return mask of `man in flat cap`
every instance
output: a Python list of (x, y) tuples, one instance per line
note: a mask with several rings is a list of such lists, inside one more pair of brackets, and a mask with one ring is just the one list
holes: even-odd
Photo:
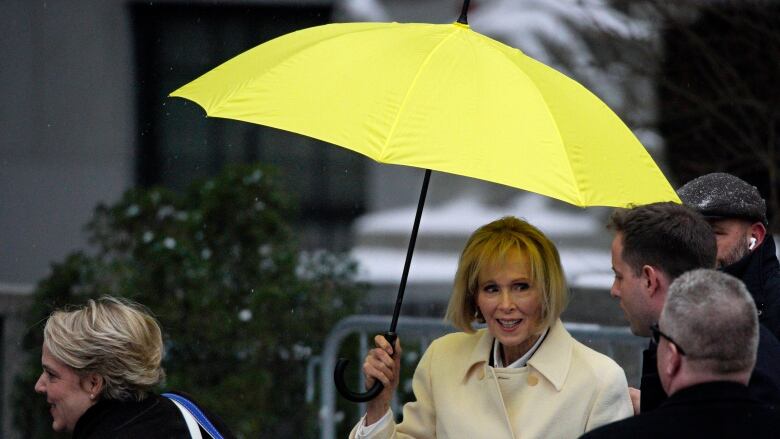
[(760, 323), (766, 326), (776, 337), (780, 338), (780, 264), (777, 258), (774, 240), (767, 233), (766, 203), (755, 187), (735, 176), (725, 173), (710, 173), (692, 180), (678, 189), (677, 193), (684, 204), (698, 211), (708, 220), (716, 236), (718, 250), (717, 255), (718, 268), (742, 280), (752, 295), (758, 309)]
[[(668, 294), (669, 286), (677, 277), (690, 270), (715, 268), (718, 247), (711, 228), (702, 216), (689, 207), (670, 202), (662, 202), (613, 211), (607, 227), (614, 232), (611, 250), (612, 266), (615, 276), (610, 292), (611, 296), (618, 300), (634, 334), (643, 337), (651, 337), (650, 326), (658, 321)], [(758, 358), (748, 386), (752, 396), (766, 403), (780, 405), (780, 342), (764, 325), (759, 326)], [(630, 389), (629, 394), (636, 413), (653, 411), (662, 404), (666, 397), (656, 365), (657, 343), (651, 341), (643, 353), (640, 389)], [(714, 323), (721, 324), (728, 317), (711, 314), (709, 318)]]

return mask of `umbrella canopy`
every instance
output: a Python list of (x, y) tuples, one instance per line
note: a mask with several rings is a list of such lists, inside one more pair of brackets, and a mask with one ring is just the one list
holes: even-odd
[(241, 120), (299, 133), (356, 151), (382, 163), (405, 165), (477, 178), (542, 194), (579, 206), (622, 206), (680, 199), (637, 138), (608, 106), (576, 81), (506, 45), (471, 30), (466, 23), (447, 24), (351, 23), (319, 26), (285, 35), (244, 52), (170, 94), (197, 102), (209, 116)]
[[(426, 169), (391, 325), (385, 336), (394, 347), (395, 332), (428, 185), (431, 169), (485, 180), (543, 194), (579, 206), (622, 206), (680, 199), (636, 137), (604, 103), (577, 82), (514, 49), (471, 30), (466, 23), (467, 0), (458, 22), (451, 24), (346, 23), (314, 27), (279, 37), (233, 58), (170, 94), (192, 100), (204, 108), (209, 116), (241, 120), (295, 132), (348, 148), (382, 163), (412, 166)], [(340, 360), (333, 375), (341, 395), (355, 402), (370, 400), (383, 390), (378, 380), (369, 392), (357, 393), (347, 389), (343, 376), (347, 361)]]

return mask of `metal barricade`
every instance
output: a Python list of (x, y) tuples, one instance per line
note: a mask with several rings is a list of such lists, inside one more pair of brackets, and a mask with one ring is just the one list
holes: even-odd
[[(373, 347), (373, 336), (388, 329), (391, 317), (376, 315), (354, 315), (341, 320), (331, 331), (326, 339), (322, 355), (311, 360), (307, 372), (308, 380), (307, 401), (314, 402), (314, 384), (315, 369), (319, 368), (320, 409), (319, 413), (320, 439), (335, 439), (336, 424), (344, 420), (342, 416), (337, 416), (336, 407), (336, 391), (333, 381), (333, 372), (340, 346), (347, 336), (357, 334), (359, 338), (359, 357), (353, 360), (353, 367), (360, 367), (369, 347)], [(630, 384), (637, 385), (641, 371), (641, 352), (647, 345), (647, 340), (633, 336), (628, 327), (613, 327), (594, 324), (563, 323), (574, 338), (614, 359), (626, 370), (628, 380)], [(412, 346), (415, 342), (419, 344), (420, 352), (424, 352), (431, 340), (457, 330), (441, 319), (402, 316), (398, 323), (397, 331), (405, 346)], [(392, 403), (394, 413), (400, 413), (400, 402), (396, 398)], [(355, 389), (362, 389), (364, 384), (361, 372), (359, 380)], [(362, 403), (357, 413), (363, 413), (365, 409)], [(357, 419), (347, 421), (355, 423)]]

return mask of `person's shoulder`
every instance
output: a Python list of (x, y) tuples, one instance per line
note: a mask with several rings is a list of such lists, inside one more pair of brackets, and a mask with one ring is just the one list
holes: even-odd
[(620, 438), (633, 437), (631, 438), (647, 437), (650, 432), (648, 428), (652, 429), (655, 425), (642, 416), (635, 416), (624, 419), (601, 426), (584, 434), (580, 439), (599, 439)]
[(611, 358), (583, 344), (575, 339), (573, 339), (572, 356), (572, 361), (578, 364), (578, 367), (584, 367), (591, 371), (595, 376), (603, 376), (607, 375), (611, 376), (617, 374), (624, 376), (623, 369)]
[(600, 394), (605, 391), (616, 392), (625, 392), (628, 396), (628, 385), (626, 376), (624, 370), (613, 360), (607, 356), (592, 349), (573, 339), (571, 362), (569, 373), (569, 378), (572, 384), (577, 383), (592, 389)]
[(777, 259), (775, 258), (767, 262), (767, 269), (764, 269), (761, 295), (761, 299), (764, 303), (764, 308), (760, 317), (760, 322), (764, 323), (772, 332), (776, 336), (780, 339), (780, 268)]
[(472, 333), (464, 332), (453, 332), (442, 336), (434, 340), (428, 348), (430, 350), (434, 350), (438, 353), (455, 354), (466, 354), (471, 352), (480, 342), (485, 342), (482, 338), (488, 336), (487, 330), (483, 328)]
[(100, 422), (103, 427), (94, 431), (102, 431), (95, 437), (111, 437), (117, 439), (126, 439), (142, 437), (150, 439), (177, 437), (183, 437), (187, 432), (186, 425), (175, 405), (166, 398), (154, 394), (150, 394), (141, 401), (111, 401), (112, 409), (104, 413)]
[[(673, 409), (662, 407), (649, 412), (629, 417), (598, 427), (582, 436), (582, 438), (593, 439), (625, 438), (629, 437), (634, 439), (668, 437), (695, 437), (687, 433), (688, 419)], [(680, 423), (680, 428), (675, 429), (676, 423)], [(699, 437), (710, 437), (710, 435), (703, 435)]]
[(439, 348), (472, 344), (478, 343), (482, 337), (486, 335), (486, 329), (482, 328), (472, 333), (468, 333), (460, 331), (446, 334), (436, 339), (431, 343), (436, 345)]

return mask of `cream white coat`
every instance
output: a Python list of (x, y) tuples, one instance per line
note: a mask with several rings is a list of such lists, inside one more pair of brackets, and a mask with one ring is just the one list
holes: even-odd
[[(488, 362), (494, 338), (483, 328), (474, 334), (454, 333), (438, 338), (428, 347), (414, 374), (413, 389), (417, 400), (404, 405), (402, 424), (391, 423), (385, 428), (374, 432), (370, 438), (461, 438), (465, 439), (484, 438), (576, 438), (585, 432), (602, 425), (631, 416), (632, 410), (624, 372), (614, 361), (574, 340), (558, 319), (525, 367), (517, 369), (499, 369), (489, 366)], [(355, 428), (349, 437), (355, 438)]]

